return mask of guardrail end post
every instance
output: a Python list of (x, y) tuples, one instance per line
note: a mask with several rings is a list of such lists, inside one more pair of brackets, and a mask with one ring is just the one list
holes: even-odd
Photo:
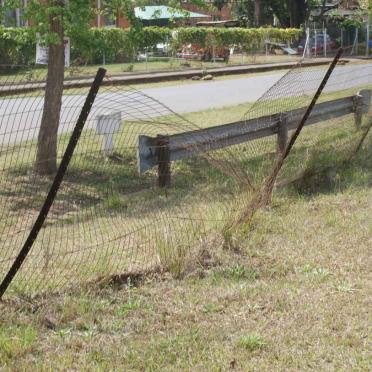
[(158, 186), (161, 188), (170, 186), (171, 182), (171, 168), (169, 142), (169, 137), (164, 135), (158, 135), (156, 139), (157, 154), (158, 162)]
[(277, 153), (278, 155), (282, 155), (286, 150), (287, 145), (288, 141), (288, 127), (287, 123), (288, 119), (286, 115), (281, 115), (280, 119), (278, 123), (277, 144)]

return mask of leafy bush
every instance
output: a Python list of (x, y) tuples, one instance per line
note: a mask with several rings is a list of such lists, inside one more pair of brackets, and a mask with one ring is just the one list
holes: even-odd
[(266, 39), (279, 42), (289, 42), (300, 36), (302, 32), (300, 29), (289, 29), (267, 28), (208, 28), (190, 27), (188, 28), (178, 28), (173, 38), (173, 42), (178, 46), (188, 43), (196, 43), (205, 46), (213, 44), (220, 46), (225, 46), (230, 47), (234, 45), (246, 50), (253, 49), (262, 44)]
[(35, 36), (31, 30), (26, 28), (5, 28), (0, 25), (0, 64), (22, 65), (27, 64), (34, 60), (35, 48)]
[[(162, 27), (145, 27), (142, 29), (92, 28), (86, 33), (71, 36), (71, 50), (72, 60), (82, 64), (93, 64), (100, 63), (105, 59), (106, 63), (132, 61), (139, 51), (147, 50), (151, 51), (160, 43), (170, 43), (175, 50), (184, 44), (195, 43), (205, 46), (214, 45), (230, 47), (234, 45), (244, 50), (258, 49), (266, 39), (281, 42), (291, 41), (301, 34), (301, 30), (295, 29), (259, 28), (254, 29), (236, 28), (227, 29), (221, 28), (188, 27), (173, 29)], [(36, 37), (32, 30), (25, 28), (8, 28), (0, 27), (0, 64), (8, 64), (17, 65), (34, 63), (35, 55), (35, 43)]]

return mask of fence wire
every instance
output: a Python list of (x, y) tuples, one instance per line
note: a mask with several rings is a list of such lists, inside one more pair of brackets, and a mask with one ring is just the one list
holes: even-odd
[[(44, 225), (30, 253), (11, 286), (11, 291), (31, 295), (57, 290), (126, 273), (144, 273), (151, 270), (169, 270), (180, 275), (190, 260), (203, 260), (203, 252), (214, 247), (218, 239), (225, 239), (224, 227), (243, 213), (271, 173), (278, 156), (277, 134), (215, 149), (215, 144), (222, 140), (202, 130), (212, 125), (204, 123), (196, 123), (174, 112), (163, 104), (134, 88), (110, 85), (110, 77), (107, 77), (94, 104), (55, 201)], [(38, 147), (38, 140), (44, 105), (43, 76), (39, 76), (37, 82), (29, 78), (36, 73), (7, 70), (0, 79), (0, 278), (4, 277), (26, 239), (50, 188), (54, 177), (41, 174), (35, 170)], [(277, 185), (288, 184), (292, 186), (305, 181), (309, 174), (319, 168), (331, 167), (350, 158), (362, 139), (368, 144), (371, 136), (366, 136), (371, 120), (370, 111), (356, 128), (354, 113), (305, 127), (279, 175)], [(241, 135), (259, 122), (259, 118), (266, 117), (268, 128), (279, 115), (289, 115), (293, 110), (307, 107), (325, 74), (326, 67), (309, 67), (301, 64), (287, 73), (248, 110), (240, 123)], [(177, 161), (172, 161), (169, 169), (165, 168), (171, 178), (170, 186), (159, 188), (158, 166), (139, 172), (139, 136), (155, 138), (159, 135), (169, 137), (191, 131), (190, 137), (180, 147), (194, 155)], [(320, 99), (324, 102), (355, 95), (362, 89), (372, 89), (372, 64), (355, 64), (336, 67)], [(87, 89), (66, 89), (63, 97), (57, 140), (57, 164), (60, 162), (86, 97)], [(52, 151), (55, 143), (51, 140), (42, 144)], [(220, 122), (216, 113), (215, 122)]]

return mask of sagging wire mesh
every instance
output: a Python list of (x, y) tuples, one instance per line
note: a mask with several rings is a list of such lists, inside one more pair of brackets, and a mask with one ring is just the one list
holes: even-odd
[[(278, 127), (285, 119), (289, 124), (287, 138), (298, 124), (301, 113), (293, 111), (307, 106), (325, 74), (325, 68), (306, 67), (300, 64), (280, 79), (263, 97), (254, 104), (239, 123), (221, 126), (193, 122), (173, 112), (167, 107), (138, 90), (128, 87), (110, 86), (107, 78), (97, 97), (54, 204), (32, 249), (11, 287), (13, 291), (30, 294), (63, 288), (116, 274), (142, 272), (163, 268), (180, 272), (190, 256), (196, 258), (231, 221), (242, 216), (272, 170), (282, 145), (278, 145)], [(1, 232), (0, 271), (2, 278), (10, 267), (32, 226), (53, 180), (51, 176), (40, 174), (35, 167), (39, 133), (43, 109), (43, 91), (22, 76), (8, 73), (1, 78), (0, 97)], [(354, 105), (345, 115), (330, 114), (325, 121), (306, 127), (279, 176), (278, 183), (299, 178), (315, 166), (349, 156), (368, 128), (369, 114), (355, 127)], [(372, 66), (368, 65), (337, 66), (320, 100), (331, 101), (344, 97), (354, 97), (359, 90), (371, 88)], [(69, 89), (64, 92), (57, 141), (57, 164), (61, 159), (86, 96), (86, 89)], [(159, 182), (165, 182), (165, 187), (159, 187)], [(318, 156), (326, 159), (319, 163)], [(51, 141), (43, 146), (53, 146)]]
[[(368, 64), (355, 64), (336, 67), (326, 85), (310, 117), (275, 180), (277, 188), (286, 185), (297, 187), (301, 185), (301, 193), (312, 187), (305, 180), (314, 181), (311, 175), (331, 169), (350, 159), (361, 146), (370, 140), (369, 134), (372, 121), (370, 106), (372, 82), (372, 66)], [(234, 153), (243, 155), (236, 159), (239, 164), (244, 164), (252, 184), (252, 193), (244, 193), (230, 220), (227, 225), (227, 229), (238, 223), (248, 222), (255, 210), (253, 201), (257, 199), (257, 195), (264, 192), (263, 187), (273, 174), (273, 169), (302, 118), (326, 72), (325, 68), (306, 67), (300, 64), (286, 74), (253, 105), (244, 116), (244, 124), (241, 128), (242, 135), (251, 128), (258, 130), (255, 137), (261, 137), (258, 132), (263, 132), (262, 138), (240, 144), (235, 148)], [(276, 135), (267, 136), (270, 131)], [(282, 125), (286, 129), (283, 134)], [(270, 195), (266, 196), (270, 201)]]

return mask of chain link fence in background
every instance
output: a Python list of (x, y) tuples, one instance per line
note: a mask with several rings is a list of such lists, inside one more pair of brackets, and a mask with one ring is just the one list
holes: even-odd
[(351, 26), (344, 28), (332, 24), (327, 27), (320, 27), (317, 25), (312, 25), (311, 27), (307, 28), (304, 37), (300, 40), (299, 47), (299, 52), (302, 53), (303, 57), (309, 58), (330, 57), (334, 55), (340, 46), (344, 49), (344, 57), (358, 57), (367, 58), (371, 55), (372, 43), (371, 26), (367, 23), (360, 26)]
[[(167, 269), (176, 275), (181, 275), (193, 261), (202, 261), (206, 253), (229, 241), (233, 232), (226, 227), (234, 225), (233, 221), (247, 222), (246, 212), (272, 172), (291, 135), (297, 129), (304, 111), (309, 105), (326, 72), (326, 68), (308, 67), (300, 63), (287, 73), (251, 107), (240, 121), (232, 126), (222, 125), (217, 111), (212, 110), (197, 121), (181, 116), (139, 90), (121, 86), (110, 86), (110, 77), (106, 78), (95, 101), (53, 205), (27, 259), (11, 284), (10, 293), (32, 295), (57, 290), (117, 275)], [(41, 82), (31, 81), (32, 69), (25, 73), (9, 69), (0, 78), (0, 201), (1, 205), (0, 234), (0, 278), (5, 276), (29, 234), (53, 181), (53, 177), (40, 175), (34, 170), (43, 108), (43, 90), (28, 90), (32, 83), (36, 89)], [(334, 169), (340, 162), (347, 161), (361, 144), (370, 146), (369, 128), (371, 121), (368, 98), (359, 106), (358, 91), (372, 89), (372, 65), (342, 65), (335, 69), (320, 98), (319, 103), (344, 99), (339, 109), (324, 115), (323, 120), (310, 120), (286, 160), (277, 180), (278, 188), (312, 187), (306, 182), (317, 169)], [(68, 89), (64, 93), (57, 143), (57, 164), (61, 160), (87, 94), (86, 89)]]

